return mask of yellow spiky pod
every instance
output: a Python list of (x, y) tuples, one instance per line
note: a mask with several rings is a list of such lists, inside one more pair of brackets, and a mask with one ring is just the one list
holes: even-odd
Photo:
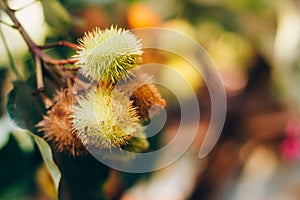
[(81, 73), (85, 76), (93, 79), (93, 80), (111, 83), (117, 82), (121, 77), (129, 75), (131, 69), (137, 66), (137, 64), (141, 61), (141, 57), (142, 53), (140, 40), (139, 40), (131, 33), (127, 30), (117, 28), (112, 26), (110, 29), (100, 30), (99, 28), (95, 28), (93, 31), (86, 33), (84, 37), (79, 40), (80, 46), (76, 56), (74, 57), (79, 61), (76, 63), (81, 69)]
[(112, 146), (121, 147), (127, 145), (132, 138), (139, 133), (142, 129), (139, 123), (135, 108), (133, 106), (131, 101), (121, 91), (112, 91), (95, 89), (90, 91), (82, 98), (78, 100), (78, 105), (74, 105), (73, 123), (73, 127), (77, 132), (79, 137), (85, 146), (93, 147), (98, 149), (107, 148), (111, 148)]

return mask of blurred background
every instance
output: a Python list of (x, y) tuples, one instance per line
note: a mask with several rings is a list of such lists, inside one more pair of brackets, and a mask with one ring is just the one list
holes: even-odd
[[(186, 79), (195, 91), (200, 104), (201, 116), (198, 133), (194, 143), (180, 159), (168, 167), (152, 173), (142, 174), (129, 174), (107, 169), (90, 156), (86, 158), (65, 158), (70, 168), (80, 166), (68, 174), (69, 167), (62, 169), (63, 178), (60, 188), (60, 199), (74, 199), (171, 200), (248, 200), (286, 199), (295, 200), (300, 199), (300, 93), (300, 2), (296, 0), (176, 0), (121, 1), (111, 0), (88, 0), (84, 1), (66, 0), (59, 1), (51, 0), (10, 0), (10, 5), (14, 8), (23, 8), (16, 13), (22, 24), (36, 43), (41, 45), (62, 40), (76, 42), (84, 33), (96, 27), (105, 28), (114, 25), (128, 29), (147, 27), (164, 27), (178, 31), (196, 40), (208, 53), (220, 72), (223, 80), (227, 96), (227, 111), (225, 125), (219, 141), (211, 153), (205, 159), (199, 159), (197, 155), (210, 120), (210, 97), (204, 81), (184, 59), (161, 52), (144, 50), (143, 63), (161, 63), (173, 68)], [(5, 40), (21, 75), (24, 79), (29, 78), (28, 69), (32, 68), (32, 62), (27, 48), (17, 32), (0, 23), (4, 37), (0, 37), (0, 161), (0, 200), (56, 199), (53, 184), (35, 143), (25, 131), (13, 127), (6, 116), (5, 107), (8, 92), (12, 89), (11, 81), (17, 77), (10, 71), (5, 44)], [(164, 88), (160, 88), (162, 95), (166, 99), (168, 118), (166, 124), (160, 133), (150, 138), (150, 149), (154, 150), (168, 143), (173, 137), (180, 118), (177, 101), (172, 93)], [(159, 70), (158, 74), (161, 79), (180, 88), (184, 96), (189, 99), (189, 94), (183, 86), (173, 81), (169, 74)], [(47, 51), (51, 56), (58, 58), (66, 58), (75, 53), (70, 50), (60, 48)], [(4, 21), (9, 18), (0, 10), (0, 18)], [(67, 184), (69, 180), (75, 180), (73, 185)]]

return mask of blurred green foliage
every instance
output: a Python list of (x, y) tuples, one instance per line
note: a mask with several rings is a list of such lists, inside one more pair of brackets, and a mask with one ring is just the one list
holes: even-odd
[(3, 200), (14, 199), (27, 200), (31, 199), (35, 192), (36, 188), (35, 177), (36, 179), (36, 172), (37, 166), (41, 164), (41, 158), (38, 152), (28, 154), (22, 151), (14, 137), (11, 135), (8, 142), (5, 147), (0, 150), (1, 165), (0, 176), (0, 199)]

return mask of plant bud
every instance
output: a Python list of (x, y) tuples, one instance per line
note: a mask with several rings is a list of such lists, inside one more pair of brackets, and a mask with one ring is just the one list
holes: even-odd
[(142, 53), (140, 40), (139, 40), (131, 33), (127, 30), (117, 28), (112, 26), (110, 29), (101, 30), (98, 28), (96, 28), (91, 32), (86, 33), (84, 37), (79, 40), (80, 46), (76, 56), (74, 57), (79, 61), (76, 63), (81, 69), (81, 73), (85, 76), (93, 79), (93, 80), (111, 83), (117, 82), (121, 77), (129, 75), (129, 71), (137, 65), (141, 61), (141, 57)]
[(57, 103), (47, 112), (47, 116), (44, 116), (42, 121), (36, 126), (40, 127), (38, 131), (44, 131), (44, 138), (49, 141), (53, 142), (59, 152), (67, 152), (74, 156), (82, 155), (87, 153), (87, 152), (81, 141), (77, 136), (76, 130), (72, 129), (72, 121), (71, 117), (73, 113), (72, 109), (73, 103), (72, 93), (72, 89), (64, 89), (57, 92), (54, 99)]
[(109, 91), (96, 89), (90, 91), (82, 98), (78, 100), (78, 105), (74, 106), (73, 123), (73, 128), (78, 132), (78, 136), (86, 147), (91, 147), (100, 149), (105, 148), (109, 149), (114, 145), (117, 147), (121, 147), (127, 145), (131, 139), (133, 137), (143, 130), (141, 126), (138, 122), (136, 111), (128, 97), (123, 93), (119, 91)]

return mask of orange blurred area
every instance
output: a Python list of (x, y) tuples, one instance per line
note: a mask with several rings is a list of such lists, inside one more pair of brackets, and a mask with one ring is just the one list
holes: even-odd
[(162, 21), (160, 15), (152, 8), (146, 3), (141, 2), (137, 2), (130, 5), (127, 11), (127, 20), (130, 27), (131, 28), (136, 28), (151, 27), (155, 27), (160, 25)]

